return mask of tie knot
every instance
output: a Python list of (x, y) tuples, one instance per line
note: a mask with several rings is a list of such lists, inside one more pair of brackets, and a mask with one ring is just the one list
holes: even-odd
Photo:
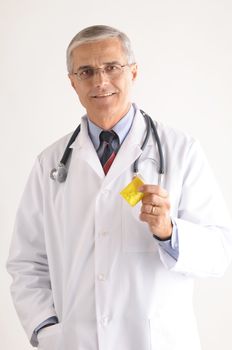
[(111, 144), (114, 139), (116, 139), (117, 141), (118, 135), (112, 130), (108, 131), (102, 131), (99, 136), (101, 144), (102, 142), (106, 142), (107, 144)]

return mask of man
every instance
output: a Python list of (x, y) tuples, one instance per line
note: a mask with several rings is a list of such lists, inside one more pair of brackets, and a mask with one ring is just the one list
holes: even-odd
[[(59, 162), (71, 135), (66, 136), (42, 152), (37, 159), (28, 182), (18, 211), (8, 264), (8, 269), (13, 277), (11, 291), (18, 314), (32, 344), (40, 349), (93, 350), (199, 350), (200, 346), (192, 306), (193, 277), (221, 276), (231, 260), (232, 241), (231, 224), (222, 199), (198, 142), (187, 135), (155, 123), (159, 136), (164, 157), (165, 172), (160, 183), (159, 167), (160, 161), (158, 149), (152, 134), (148, 137), (146, 146), (143, 151), (141, 147), (146, 137), (146, 122), (137, 106), (131, 103), (131, 90), (137, 75), (137, 67), (128, 37), (114, 28), (103, 26), (93, 26), (83, 30), (74, 37), (67, 50), (67, 64), (70, 81), (87, 113), (82, 119), (80, 132), (70, 146), (72, 153), (67, 163), (68, 173), (65, 182), (53, 181), (50, 177), (50, 172)], [(132, 167), (137, 158), (140, 176), (144, 182), (132, 196), (141, 195), (142, 200), (132, 208), (120, 194), (133, 179)], [(52, 172), (53, 179), (57, 179), (57, 172)]]

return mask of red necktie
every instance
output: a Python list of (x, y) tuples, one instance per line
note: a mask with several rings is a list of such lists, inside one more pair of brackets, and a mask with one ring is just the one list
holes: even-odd
[(108, 131), (102, 131), (99, 136), (100, 141), (100, 145), (97, 151), (97, 152), (105, 174), (107, 174), (108, 171), (113, 162), (114, 159), (117, 153), (119, 146), (119, 138), (117, 134), (112, 130)]

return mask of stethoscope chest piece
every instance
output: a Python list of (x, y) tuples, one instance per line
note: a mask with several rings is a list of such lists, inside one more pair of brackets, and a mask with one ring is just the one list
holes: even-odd
[(53, 168), (50, 173), (50, 177), (51, 179), (59, 182), (60, 183), (65, 182), (65, 181), (67, 177), (67, 170), (66, 166), (62, 163), (59, 163), (57, 167), (58, 168)]

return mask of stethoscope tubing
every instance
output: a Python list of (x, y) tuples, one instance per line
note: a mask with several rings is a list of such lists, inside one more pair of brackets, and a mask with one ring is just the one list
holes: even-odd
[[(50, 175), (51, 179), (60, 182), (60, 183), (65, 181), (68, 173), (67, 163), (71, 155), (72, 149), (70, 147), (77, 137), (80, 131), (81, 127), (79, 124), (73, 133), (66, 147), (62, 157), (57, 167), (51, 170)], [(159, 156), (159, 175), (164, 174), (164, 158), (162, 150), (161, 142), (155, 125), (151, 117), (142, 110), (140, 111), (144, 118), (146, 123), (146, 134), (143, 142), (141, 146), (142, 151), (144, 150), (147, 144), (149, 138), (152, 130), (154, 139), (157, 145)], [(139, 166), (139, 156), (135, 161), (133, 165), (133, 172), (135, 175), (139, 173), (138, 164)]]

